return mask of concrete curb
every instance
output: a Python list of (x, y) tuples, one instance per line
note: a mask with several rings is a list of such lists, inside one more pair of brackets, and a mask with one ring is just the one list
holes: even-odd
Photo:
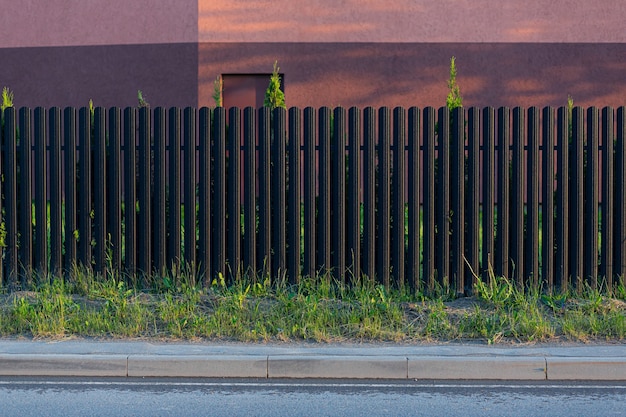
[(427, 380), (602, 380), (626, 381), (626, 344), (594, 344), (495, 346), (471, 344), (353, 344), (278, 343), (274, 344), (164, 342), (136, 340), (124, 341), (79, 339), (57, 340), (58, 341), (0, 339), (0, 376), (49, 376), (110, 377), (250, 378), (263, 379), (296, 378)]
[(472, 380), (605, 380), (626, 381), (626, 358), (606, 357), (444, 356), (403, 356), (311, 355), (216, 355), (211, 357), (195, 355), (164, 355), (38, 354), (0, 354), (0, 376), (31, 376), (130, 377), (193, 377), (216, 378), (306, 378), (356, 379)]

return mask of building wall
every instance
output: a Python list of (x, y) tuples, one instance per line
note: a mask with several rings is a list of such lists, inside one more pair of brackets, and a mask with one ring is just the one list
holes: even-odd
[(523, 2), (483, 0), (309, 0), (305, 2), (286, 0), (85, 0), (0, 0), (0, 85), (13, 89), (17, 106), (85, 105), (92, 98), (97, 106), (135, 106), (137, 90), (142, 90), (152, 106), (212, 105), (213, 80), (221, 74), (268, 74), (277, 59), (284, 79), (287, 106), (379, 106), (444, 105), (447, 89), (449, 57), (457, 56), (458, 78), (465, 105), (494, 106), (564, 105), (570, 94), (579, 105), (623, 105), (626, 101), (626, 31), (620, 30), (626, 20), (626, 3), (622, 0), (528, 0)]

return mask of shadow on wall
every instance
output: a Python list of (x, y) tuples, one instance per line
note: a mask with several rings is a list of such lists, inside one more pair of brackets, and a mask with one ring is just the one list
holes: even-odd
[(457, 56), (458, 79), (465, 106), (566, 106), (568, 94), (573, 97), (578, 106), (620, 106), (626, 103), (626, 83), (623, 76), (626, 71), (626, 44), (498, 43), (482, 44), (464, 43), (204, 43), (199, 45), (198, 58), (198, 83), (199, 105), (212, 105), (213, 81), (218, 74), (266, 74), (277, 59), (288, 82), (286, 97), (287, 106), (399, 106), (445, 106), (450, 56)]
[(91, 98), (96, 106), (137, 106), (137, 90), (142, 90), (147, 100), (154, 106), (196, 106), (198, 101), (198, 68), (197, 43), (184, 44), (168, 44), (134, 45), (13, 48), (0, 49), (0, 85), (9, 86), (15, 94), (16, 107), (86, 106)]

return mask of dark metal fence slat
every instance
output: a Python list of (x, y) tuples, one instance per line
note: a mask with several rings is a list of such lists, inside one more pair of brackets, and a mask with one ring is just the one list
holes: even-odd
[(162, 107), (157, 107), (154, 110), (154, 194), (153, 202), (154, 224), (154, 235), (153, 239), (154, 251), (154, 261), (155, 271), (159, 274), (165, 274), (167, 265), (166, 252), (166, 239), (167, 235), (166, 224), (166, 139), (167, 132), (166, 122), (166, 110)]
[(391, 250), (391, 266), (395, 285), (401, 289), (405, 283), (405, 184), (405, 179), (406, 173), (405, 169), (406, 127), (406, 110), (400, 106), (393, 109), (393, 137), (392, 162), (393, 166), (391, 170), (392, 188), (391, 192), (393, 197), (391, 211), (392, 219)]
[(347, 261), (351, 268), (352, 278), (358, 280), (362, 277), (361, 260), (361, 193), (362, 188), (361, 184), (361, 135), (362, 131), (361, 124), (361, 111), (355, 107), (351, 107), (348, 112), (348, 140), (349, 154), (348, 165), (346, 227), (347, 240), (346, 247), (348, 257)]
[(238, 283), (241, 278), (241, 199), (241, 113), (240, 109), (234, 107), (229, 109), (228, 146), (228, 183), (227, 187), (228, 199), (228, 218), (229, 220), (227, 238), (228, 250), (228, 267), (233, 281)]
[(510, 109), (506, 107), (498, 108), (498, 170), (497, 174), (498, 182), (497, 226), (496, 247), (496, 262), (495, 273), (497, 276), (510, 278), (509, 257), (509, 241), (510, 215), (509, 206), (510, 184)]
[[(107, 188), (107, 229), (110, 241), (110, 264), (114, 271), (120, 271), (122, 263), (122, 228), (121, 205), (121, 196), (122, 188), (121, 179), (123, 178), (121, 148), (121, 108), (114, 107), (109, 109), (108, 118), (108, 146), (107, 173), (108, 171), (107, 179), (108, 183)], [(66, 158), (68, 158), (68, 148), (66, 148)], [(66, 240), (68, 235), (66, 231)]]
[(304, 195), (304, 220), (303, 224), (304, 240), (303, 273), (304, 277), (314, 278), (316, 273), (316, 211), (315, 207), (316, 193), (316, 111), (311, 106), (304, 109), (303, 115), (304, 129), (303, 127), (304, 139), (304, 185), (303, 189)]
[(420, 174), (422, 165), (420, 162), (420, 140), (421, 136), (420, 115), (420, 109), (411, 106), (408, 111), (408, 192), (407, 201), (408, 199), (408, 254), (407, 279), (410, 289), (415, 293), (421, 289), (420, 278), (420, 253), (422, 245), (420, 241), (420, 221), (421, 195), (422, 189), (420, 185)]
[(214, 215), (214, 231), (215, 239), (213, 240), (215, 253), (213, 259), (214, 275), (222, 274), (225, 279), (226, 275), (226, 195), (226, 109), (219, 107), (214, 110), (214, 151), (213, 153), (215, 161), (214, 178), (214, 204), (213, 209)]
[(463, 295), (465, 291), (465, 279), (464, 277), (465, 265), (464, 237), (465, 233), (465, 211), (464, 207), (465, 197), (465, 123), (464, 109), (461, 106), (453, 110), (451, 116), (450, 155), (450, 167), (449, 190), (451, 226), (450, 245), (451, 262), (450, 279), (450, 283), (458, 295)]
[(583, 278), (584, 236), (584, 195), (583, 191), (584, 169), (584, 113), (583, 109), (579, 107), (575, 107), (572, 111), (572, 137), (571, 141), (573, 149), (572, 156), (571, 176), (570, 180), (572, 193), (570, 193), (572, 216), (571, 223), (570, 256), (570, 277), (575, 281), (571, 284), (575, 284), (578, 289), (580, 282)]
[(136, 128), (136, 109), (132, 108), (124, 108), (124, 136), (125, 168), (124, 172), (125, 176), (124, 193), (124, 214), (125, 236), (124, 244), (125, 250), (125, 268), (131, 274), (135, 272), (137, 267), (137, 262), (136, 247), (137, 249), (136, 234), (137, 229), (136, 220)]
[(332, 267), (335, 278), (341, 282), (345, 282), (346, 262), (345, 244), (346, 232), (345, 226), (346, 214), (345, 180), (346, 164), (346, 114), (345, 109), (338, 107), (334, 109), (332, 150), (331, 154), (332, 190), (331, 200), (332, 206), (332, 227), (331, 231), (332, 239)]
[(482, 279), (486, 282), (491, 279), (494, 266), (495, 254), (495, 226), (494, 213), (496, 197), (495, 178), (496, 174), (495, 157), (496, 153), (495, 146), (495, 124), (496, 120), (495, 109), (492, 107), (483, 108), (483, 119), (482, 121), (483, 133), (482, 137), (484, 150), (483, 153), (483, 213), (482, 220), (483, 232), (482, 255)]
[(542, 241), (542, 259), (541, 272), (544, 288), (548, 289), (552, 289), (554, 284), (555, 258), (554, 247), (555, 243), (554, 226), (554, 219), (555, 165), (554, 161), (555, 157), (554, 147), (555, 143), (555, 124), (554, 109), (550, 107), (543, 108), (542, 135), (542, 147), (543, 145), (542, 160), (543, 164), (542, 169), (543, 176), (541, 212), (542, 217), (541, 221)]
[(256, 172), (257, 168), (256, 163), (256, 111), (251, 107), (247, 107), (244, 111), (244, 124), (243, 126), (244, 142), (244, 220), (243, 259), (244, 271), (256, 280), (257, 267), (256, 266), (256, 236), (257, 232), (256, 190)]
[(528, 111), (527, 130), (528, 154), (527, 163), (527, 196), (526, 247), (526, 264), (524, 270), (527, 278), (536, 286), (539, 282), (539, 180), (542, 175), (546, 179), (546, 172), (540, 174), (539, 157), (540, 123), (540, 110), (536, 107), (530, 107)]
[(169, 108), (168, 113), (169, 131), (168, 135), (169, 189), (169, 195), (168, 244), (167, 266), (173, 271), (179, 271), (181, 266), (181, 243), (182, 239), (181, 222), (181, 204), (182, 192), (181, 190), (182, 182), (181, 178), (182, 174), (181, 168), (182, 164), (181, 151), (181, 125), (182, 116), (180, 108)]
[(149, 108), (144, 107), (139, 109), (138, 137), (139, 143), (138, 166), (139, 171), (138, 176), (139, 181), (138, 186), (139, 215), (138, 216), (138, 270), (145, 275), (150, 275), (152, 272), (152, 227), (151, 198), (151, 166), (152, 162), (151, 157), (152, 146), (151, 141), (151, 113)]
[(423, 112), (424, 162), (424, 200), (423, 231), (423, 279), (428, 291), (434, 291), (436, 266), (435, 251), (436, 247), (435, 234), (436, 221), (435, 214), (435, 191), (436, 169), (435, 165), (436, 161), (435, 136), (436, 127), (435, 114), (436, 110), (431, 107), (426, 107)]
[(510, 255), (514, 270), (512, 276), (516, 283), (518, 288), (522, 288), (527, 277), (524, 268), (524, 195), (525, 191), (524, 178), (524, 159), (525, 122), (524, 124), (525, 113), (524, 109), (520, 107), (513, 108), (513, 138), (512, 161), (511, 198), (511, 223), (512, 221)]
[[(301, 114), (299, 108), (289, 108), (289, 132), (288, 139), (289, 147), (288, 152), (289, 170), (288, 177), (289, 181), (288, 192), (288, 238), (287, 243), (289, 252), (287, 257), (288, 261), (287, 269), (289, 281), (292, 285), (299, 282), (301, 271), (301, 229), (302, 225), (301, 212), (301, 132)], [(252, 183), (252, 190), (254, 190), (254, 183)]]
[(47, 246), (47, 183), (46, 179), (47, 167), (47, 149), (46, 114), (45, 109), (39, 107), (34, 110), (34, 131), (35, 153), (35, 231), (34, 262), (35, 268), (41, 277), (45, 277), (48, 271)]
[[(469, 271), (465, 271), (465, 287), (466, 293), (472, 293), (476, 282), (476, 276), (480, 276), (479, 251), (480, 246), (479, 225), (480, 199), (480, 179), (479, 175), (480, 165), (480, 109), (473, 107), (468, 109), (467, 120), (467, 127), (468, 159), (466, 207), (467, 213), (467, 241), (466, 245), (467, 261), (471, 267), (473, 274)], [(483, 230), (483, 234), (487, 234), (493, 229)]]
[(273, 277), (282, 277), (285, 272), (287, 266), (286, 257), (286, 197), (285, 193), (286, 187), (286, 109), (279, 107), (273, 110), (273, 131), (272, 153), (271, 157), (273, 164), (271, 175), (272, 178), (271, 185), (272, 228), (274, 260), (272, 262)]
[(184, 251), (185, 267), (190, 279), (195, 280), (196, 271), (196, 188), (196, 109), (187, 106), (183, 111), (184, 133), (184, 182), (184, 241), (185, 247)]
[(603, 279), (608, 291), (611, 291), (613, 287), (614, 243), (613, 245), (614, 233), (614, 157), (614, 140), (615, 136), (614, 121), (614, 111), (612, 107), (604, 107), (602, 110), (602, 123), (601, 127), (602, 143), (602, 152), (601, 219), (601, 239), (602, 245), (601, 250), (600, 275)]
[(263, 107), (258, 110), (259, 163), (259, 255), (259, 263), (264, 266), (262, 272), (264, 278), (268, 278), (272, 271), (271, 264), (271, 226), (271, 187), (270, 168), (271, 158), (270, 149), (271, 127), (270, 112), (269, 108)]
[(61, 112), (58, 107), (54, 107), (49, 110), (50, 161), (50, 189), (49, 193), (50, 209), (50, 271), (54, 277), (61, 277), (62, 265), (62, 193), (61, 189), (62, 169), (61, 144), (62, 140)]
[(439, 257), (437, 264), (437, 277), (439, 282), (444, 288), (450, 286), (450, 225), (451, 221), (450, 204), (450, 115), (448, 107), (441, 107), (438, 111), (438, 171), (437, 176), (438, 186), (436, 192), (436, 206), (435, 219), (437, 226), (437, 254)]
[(376, 117), (375, 110), (370, 107), (364, 108), (363, 118), (364, 140), (364, 221), (364, 228), (363, 239), (365, 251), (363, 255), (364, 259), (364, 268), (365, 275), (373, 281), (376, 277), (375, 247), (376, 243), (375, 202), (376, 172), (375, 157), (376, 153), (375, 148), (375, 127)]
[(598, 158), (599, 140), (599, 110), (595, 107), (591, 107), (587, 109), (586, 168), (584, 175), (585, 179), (584, 190), (585, 202), (584, 213), (584, 218), (585, 228), (584, 232), (585, 237), (584, 270), (584, 278), (591, 288), (596, 289), (598, 282), (598, 233), (599, 229), (598, 224), (599, 188), (599, 162)]
[[(28, 107), (19, 109), (20, 153), (20, 194), (19, 201), (20, 207), (18, 215), (19, 219), (20, 249), (19, 262), (26, 281), (31, 281), (33, 252), (32, 197), (32, 140), (31, 111)], [(66, 170), (66, 177), (71, 183), (71, 188), (74, 192), (74, 199), (70, 199), (70, 188), (66, 189), (66, 218), (72, 218), (65, 223), (72, 226), (72, 238), (65, 240), (73, 243), (72, 247), (68, 246), (66, 250), (66, 257), (75, 263), (76, 251), (76, 241), (73, 237), (73, 232), (76, 228), (75, 213), (76, 209), (75, 190), (75, 158), (74, 160), (74, 174), (72, 178), (70, 169)], [(72, 108), (73, 122), (73, 131), (67, 128), (68, 124), (66, 121), (66, 130), (73, 140), (70, 149), (75, 149), (75, 112)]]
[(569, 282), (569, 180), (569, 114), (566, 108), (562, 107), (557, 110), (557, 135), (556, 139), (557, 143), (557, 208), (556, 217), (557, 221), (556, 228), (556, 252), (554, 285), (562, 290), (566, 290)]
[(331, 110), (327, 107), (323, 107), (319, 109), (318, 117), (319, 129), (319, 176), (318, 209), (319, 220), (318, 227), (319, 242), (318, 253), (318, 269), (322, 275), (327, 276), (331, 271), (332, 266), (331, 261), (331, 164)]
[[(202, 107), (199, 112), (199, 208), (198, 263), (199, 261), (198, 270), (199, 274), (203, 279), (203, 285), (207, 286), (211, 284), (212, 263), (211, 254), (211, 241), (212, 237), (211, 222), (212, 207), (211, 204), (211, 184), (212, 180), (211, 171), (211, 147), (212, 135), (211, 126), (212, 110), (206, 107)], [(254, 116), (254, 111), (249, 108), (247, 112)]]
[(615, 253), (614, 251), (615, 268), (614, 272), (617, 276), (626, 277), (626, 178), (626, 107), (622, 106), (617, 109), (617, 118), (615, 174), (616, 197), (615, 198), (615, 215), (616, 223), (614, 228), (615, 232)]
[(94, 213), (93, 217), (94, 233), (94, 240), (95, 244), (93, 248), (95, 261), (95, 271), (98, 273), (104, 273), (106, 268), (106, 253), (107, 249), (106, 228), (106, 155), (106, 113), (103, 108), (97, 107), (94, 111), (94, 135), (93, 139), (94, 161), (93, 181), (94, 189)]
[(377, 204), (377, 214), (376, 218), (377, 230), (377, 257), (376, 262), (378, 263), (377, 274), (378, 282), (382, 283), (388, 289), (390, 285), (390, 220), (391, 213), (390, 200), (390, 167), (391, 121), (390, 110), (385, 107), (381, 107), (378, 113), (378, 149)]
[[(4, 134), (5, 156), (4, 164), (5, 172), (5, 183), (3, 187), (6, 194), (4, 205), (6, 217), (5, 223), (6, 241), (5, 255), (8, 262), (6, 274), (9, 285), (15, 285), (20, 272), (18, 254), (18, 225), (17, 162), (17, 133), (16, 112), (14, 108), (8, 106), (4, 113)], [(22, 200), (22, 204), (28, 204), (30, 203)]]

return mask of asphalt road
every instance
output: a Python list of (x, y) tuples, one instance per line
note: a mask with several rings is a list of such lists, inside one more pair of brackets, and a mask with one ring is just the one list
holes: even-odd
[(486, 382), (364, 381), (316, 380), (278, 380), (115, 379), (43, 378), (1, 377), (0, 382), (0, 416), (266, 416), (430, 416), (443, 415), (448, 417), (501, 416), (626, 416), (626, 384), (622, 383)]

